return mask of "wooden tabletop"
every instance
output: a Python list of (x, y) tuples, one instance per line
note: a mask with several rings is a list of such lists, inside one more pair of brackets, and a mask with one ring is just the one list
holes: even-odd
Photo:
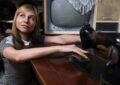
[(99, 85), (97, 81), (97, 80), (94, 79), (93, 76), (90, 75), (86, 72), (77, 67), (68, 61), (68, 59), (67, 59), (63, 57), (64, 58), (48, 58), (33, 60), (31, 61), (35, 72), (36, 74), (38, 79), (42, 85)]

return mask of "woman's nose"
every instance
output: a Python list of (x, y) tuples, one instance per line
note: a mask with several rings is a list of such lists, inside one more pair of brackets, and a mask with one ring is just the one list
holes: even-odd
[(28, 16), (27, 18), (26, 16), (24, 19), (25, 22), (28, 22), (29, 20)]

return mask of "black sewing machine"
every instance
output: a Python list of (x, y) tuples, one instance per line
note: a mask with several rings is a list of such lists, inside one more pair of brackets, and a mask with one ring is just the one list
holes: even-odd
[(120, 34), (118, 33), (98, 33), (89, 25), (84, 25), (80, 31), (81, 45), (82, 48), (89, 51), (89, 53), (87, 54), (90, 59), (88, 60), (78, 60), (72, 57), (71, 62), (75, 64), (81, 68), (81, 67), (93, 76), (100, 81), (101, 85), (120, 85), (120, 58), (119, 60), (120, 54)]

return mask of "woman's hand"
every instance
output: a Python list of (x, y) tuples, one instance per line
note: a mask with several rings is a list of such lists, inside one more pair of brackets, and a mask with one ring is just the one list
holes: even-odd
[(80, 48), (75, 45), (61, 45), (63, 46), (58, 46), (59, 52), (72, 53), (76, 54), (82, 57), (83, 58), (88, 59), (88, 57), (84, 54), (88, 53), (88, 52)]

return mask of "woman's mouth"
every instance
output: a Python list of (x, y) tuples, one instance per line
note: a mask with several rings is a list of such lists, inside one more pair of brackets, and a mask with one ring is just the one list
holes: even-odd
[(29, 26), (27, 25), (20, 25), (25, 28), (29, 28)]

